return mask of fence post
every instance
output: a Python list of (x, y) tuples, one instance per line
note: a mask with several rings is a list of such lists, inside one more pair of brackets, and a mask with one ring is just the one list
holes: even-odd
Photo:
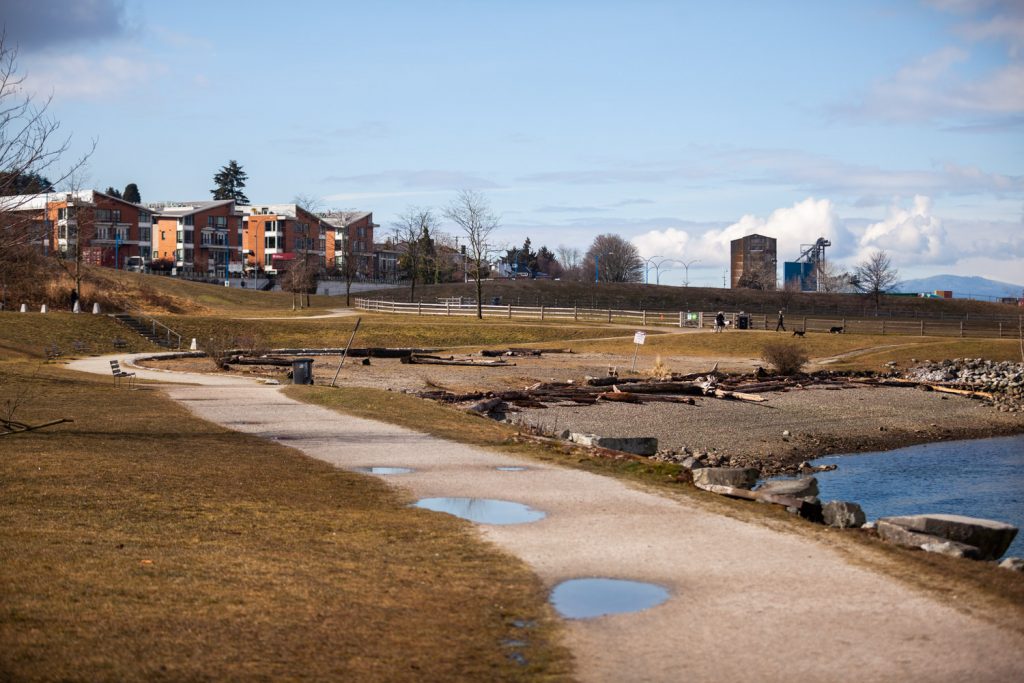
[(646, 310), (642, 310), (642, 326), (646, 326), (647, 324), (647, 314)]
[(999, 323), (999, 338), (1002, 338), (1003, 334), (1003, 324), (1001, 320)]
[(881, 320), (881, 334), (884, 335), (886, 334), (885, 327), (885, 319)]
[(607, 312), (607, 319), (608, 323), (612, 323), (612, 310), (609, 308)]
[(416, 304), (416, 315), (423, 315), (423, 302), (421, 301), (417, 301)]
[(842, 319), (842, 324), (844, 334), (846, 331), (847, 333), (847, 322), (845, 317), (843, 318)]
[(921, 319), (920, 324), (920, 336), (924, 336), (925, 334), (925, 323), (923, 319)]
[(543, 321), (545, 318), (545, 308), (543, 304), (540, 307), (540, 319)]
[(961, 338), (964, 337), (964, 323), (962, 319), (960, 322), (960, 333), (959, 335)]
[[(803, 316), (803, 323), (802, 328), (805, 333), (806, 333), (807, 329), (807, 316)], [(813, 313), (813, 309), (812, 307), (812, 311)]]
[(574, 305), (574, 309), (573, 307), (574, 313), (574, 321), (578, 321), (578, 306), (575, 302)]
[(678, 323), (679, 328), (683, 328), (684, 327), (684, 323), (683, 312), (679, 312), (679, 325)]
[(450, 309), (451, 303), (450, 301), (446, 301), (445, 306), (446, 306), (445, 311), (446, 309), (446, 316), (450, 316)]
[(512, 305), (510, 304), (508, 304), (508, 310), (507, 315), (508, 319), (511, 319), (512, 317)]

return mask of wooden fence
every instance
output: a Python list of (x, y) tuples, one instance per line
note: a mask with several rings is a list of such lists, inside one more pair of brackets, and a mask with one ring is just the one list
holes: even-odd
[[(975, 338), (1019, 338), (1024, 327), (1024, 316), (1018, 316), (1017, 321), (912, 319), (794, 316), (785, 317), (787, 331), (801, 330), (810, 333), (828, 333), (834, 328), (841, 328), (844, 333), (859, 334), (928, 336)], [(715, 312), (701, 311), (658, 311), (562, 307), (500, 305), (482, 305), (482, 316), (490, 319), (600, 322), (648, 327), (713, 328)], [(410, 303), (356, 298), (356, 308), (370, 312), (424, 316), (473, 317), (477, 315), (477, 304), (455, 299), (436, 303)], [(775, 330), (777, 319), (776, 315), (730, 312), (725, 315), (732, 329), (740, 329), (742, 316), (746, 318), (747, 329)]]

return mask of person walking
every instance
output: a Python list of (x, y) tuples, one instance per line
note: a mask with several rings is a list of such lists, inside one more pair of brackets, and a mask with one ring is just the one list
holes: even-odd
[(725, 325), (725, 317), (723, 312), (719, 311), (715, 317), (715, 321), (714, 332), (719, 333), (724, 331)]
[(780, 331), (786, 331), (784, 324), (784, 315), (782, 310), (778, 310), (778, 317), (777, 321), (776, 332)]

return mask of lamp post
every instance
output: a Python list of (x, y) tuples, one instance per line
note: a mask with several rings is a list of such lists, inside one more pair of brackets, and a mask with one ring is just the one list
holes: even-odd
[[(646, 258), (641, 257), (641, 259), (645, 265), (644, 283), (649, 285), (649, 269), (655, 259), (664, 259), (664, 256), (656, 255)], [(654, 265), (656, 272), (660, 264), (655, 263)]]
[(694, 259), (688, 262), (680, 261), (684, 268), (684, 287), (688, 287), (689, 283), (688, 278), (688, 269), (691, 265), (700, 261), (700, 259)]

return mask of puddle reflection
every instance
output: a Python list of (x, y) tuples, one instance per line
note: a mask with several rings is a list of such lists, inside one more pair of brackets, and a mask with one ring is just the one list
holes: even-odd
[(550, 601), (558, 612), (564, 617), (572, 619), (586, 619), (604, 615), (639, 611), (659, 605), (668, 599), (669, 593), (666, 589), (655, 584), (625, 580), (602, 578), (569, 579), (557, 585), (551, 593)]
[(411, 468), (401, 467), (377, 466), (373, 466), (371, 467), (366, 467), (358, 468), (358, 471), (372, 474), (383, 475), (394, 475), (413, 473), (415, 470)]
[(493, 499), (454, 497), (424, 498), (413, 505), (416, 507), (451, 514), (477, 523), (503, 525), (527, 523), (536, 521), (545, 517), (546, 513), (533, 509), (526, 505), (516, 502)]

